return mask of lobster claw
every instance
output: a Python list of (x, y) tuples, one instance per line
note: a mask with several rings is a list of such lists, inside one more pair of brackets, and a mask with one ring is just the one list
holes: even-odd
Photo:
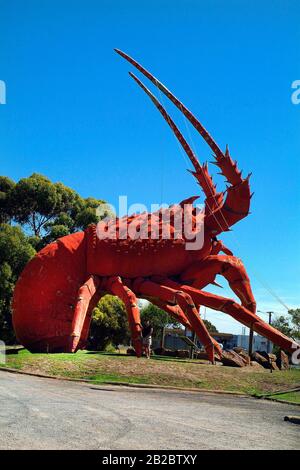
[(183, 209), (185, 205), (194, 204), (192, 203), (200, 197), (198, 196), (192, 196), (190, 197), (185, 199), (179, 203), (179, 204)]

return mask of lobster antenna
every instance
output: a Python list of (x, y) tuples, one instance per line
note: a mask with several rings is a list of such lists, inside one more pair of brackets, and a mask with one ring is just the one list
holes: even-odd
[(214, 153), (217, 159), (224, 158), (224, 154), (221, 150), (217, 144), (208, 132), (196, 117), (189, 111), (187, 107), (168, 90), (162, 83), (147, 70), (131, 57), (125, 53), (118, 49), (114, 49), (117, 53), (125, 59), (135, 67), (145, 76), (163, 93), (170, 99), (173, 103), (186, 117), (200, 134), (207, 143)]
[(162, 105), (158, 100), (147, 87), (143, 84), (139, 78), (135, 76), (131, 71), (129, 74), (143, 90), (149, 97), (156, 107), (160, 112), (168, 124), (170, 126), (181, 145), (189, 157), (196, 171), (201, 171), (201, 166), (195, 154), (179, 130), (175, 123)]
[(211, 178), (207, 172), (207, 165), (202, 166), (199, 162), (197, 157), (170, 116), (162, 105), (158, 100), (146, 86), (130, 71), (129, 74), (149, 97), (169, 125), (195, 168), (195, 172), (191, 172), (195, 176), (203, 190), (207, 198), (212, 196), (217, 196), (214, 185)]

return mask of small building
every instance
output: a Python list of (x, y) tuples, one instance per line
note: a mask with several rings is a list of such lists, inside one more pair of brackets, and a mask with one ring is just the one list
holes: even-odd
[[(186, 331), (180, 328), (166, 328), (164, 338), (164, 348), (172, 350), (189, 349), (186, 343), (181, 337), (187, 335), (191, 340), (192, 335), (192, 331)], [(238, 335), (230, 333), (221, 333), (211, 333), (211, 336), (219, 343), (223, 345), (223, 349), (227, 350), (232, 349), (235, 347), (240, 347), (244, 349), (248, 350), (249, 342), (249, 335)], [(253, 351), (268, 351), (268, 340), (260, 335), (254, 334), (253, 339)], [(154, 342), (153, 347), (155, 348), (161, 346), (158, 342)], [(197, 339), (196, 342), (197, 346), (201, 349), (202, 345)], [(272, 343), (270, 343), (270, 352), (272, 349)]]
[(230, 333), (221, 333), (217, 332), (219, 333), (211, 333), (211, 336), (219, 343), (223, 345), (223, 349), (226, 350), (232, 349), (232, 348), (237, 346), (236, 335), (234, 335)]
[(187, 345), (185, 341), (181, 339), (184, 334), (185, 334), (185, 330), (184, 330), (180, 328), (172, 329), (165, 329), (164, 346), (167, 349), (173, 350), (188, 349)]
[[(253, 339), (253, 351), (263, 351), (267, 352), (268, 350), (268, 340), (260, 335), (254, 334)], [(248, 349), (249, 341), (249, 335), (235, 335), (236, 339), (236, 342), (238, 347), (242, 347), (244, 349)], [(273, 345), (274, 344), (270, 343), (270, 351), (272, 351)]]

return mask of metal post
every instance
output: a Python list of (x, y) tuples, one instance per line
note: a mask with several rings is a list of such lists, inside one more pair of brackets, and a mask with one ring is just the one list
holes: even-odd
[[(269, 325), (271, 325), (272, 317), (272, 313), (274, 312), (270, 311), (267, 311), (269, 312), (265, 312), (269, 315)], [(267, 345), (267, 353), (270, 354), (270, 340), (268, 340)], [(271, 359), (269, 358), (270, 367), (270, 371), (271, 373), (273, 372), (271, 363)]]
[(252, 323), (250, 329), (249, 334), (249, 338), (248, 353), (251, 359), (251, 355), (253, 351), (253, 332), (254, 334), (253, 330)]
[[(194, 347), (192, 344), (190, 351), (190, 358), (193, 359), (194, 357)], [(195, 343), (196, 337), (196, 335), (194, 331), (192, 334), (192, 339), (193, 343)]]
[(162, 328), (161, 344), (161, 349), (164, 349), (165, 339), (165, 327)]
[[(267, 311), (269, 312), (265, 312), (269, 315), (269, 325), (271, 325), (272, 319), (272, 313), (274, 312), (270, 311)], [(267, 347), (267, 352), (269, 355), (270, 351), (270, 341), (268, 338)]]

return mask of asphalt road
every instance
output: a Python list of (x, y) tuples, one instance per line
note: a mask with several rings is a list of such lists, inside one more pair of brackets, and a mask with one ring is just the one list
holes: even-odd
[(300, 408), (268, 401), (241, 397), (200, 393), (127, 388), (114, 386), (95, 387), (91, 385), (19, 375), (0, 371), (0, 449), (103, 449), (107, 450), (128, 449), (170, 449), (174, 450), (203, 449), (300, 449), (300, 426), (282, 421), (286, 414), (300, 414)]

